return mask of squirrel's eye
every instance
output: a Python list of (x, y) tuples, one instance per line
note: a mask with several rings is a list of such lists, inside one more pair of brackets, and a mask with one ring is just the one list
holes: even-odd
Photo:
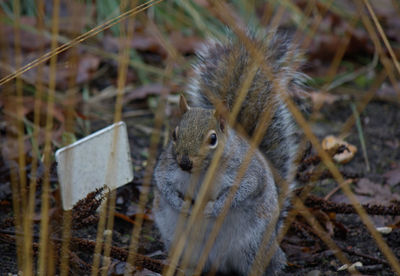
[(174, 142), (175, 141), (177, 140), (177, 128), (175, 128), (172, 134), (172, 138)]
[(209, 138), (209, 142), (212, 147), (215, 147), (217, 143), (217, 135), (214, 133), (212, 133)]

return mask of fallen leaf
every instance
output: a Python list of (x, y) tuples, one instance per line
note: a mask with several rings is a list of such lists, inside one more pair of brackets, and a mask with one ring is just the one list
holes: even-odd
[[(142, 34), (135, 33), (130, 43), (130, 46), (135, 49), (142, 51), (147, 51), (160, 53), (165, 54), (166, 52), (161, 45), (157, 38), (153, 36)], [(121, 43), (120, 41), (120, 45), (124, 45)]]
[(362, 263), (358, 261), (358, 262), (353, 263), (348, 269), (349, 271), (353, 271), (353, 272), (358, 268), (363, 267), (363, 264)]
[(318, 91), (313, 91), (309, 93), (312, 101), (315, 106), (321, 106), (325, 104), (327, 104), (329, 105), (334, 103), (335, 102), (341, 98), (337, 95), (332, 94), (330, 93), (326, 93)]
[(347, 33), (350, 35), (350, 39), (346, 48), (345, 49), (345, 55), (349, 55), (355, 53), (366, 53), (370, 54), (374, 52), (373, 44), (370, 41), (368, 33), (363, 28), (357, 27), (353, 27), (346, 21), (331, 12), (327, 12), (320, 24), (317, 32), (313, 38), (312, 42), (308, 49), (310, 59), (331, 60), (336, 53), (338, 48), (340, 48), (343, 44), (343, 34)]
[(194, 51), (198, 48), (202, 41), (199, 37), (195, 36), (185, 36), (180, 32), (174, 32), (170, 35), (170, 39), (172, 43), (172, 44), (178, 51), (179, 52), (183, 54), (192, 54), (196, 52)]
[(87, 81), (90, 80), (94, 73), (98, 69), (100, 62), (100, 57), (89, 54), (85, 54), (79, 57), (79, 62), (78, 69), (76, 77), (76, 83), (82, 83)]
[[(164, 57), (167, 55), (167, 51), (161, 43), (159, 39), (148, 30), (148, 31), (142, 33), (138, 32), (135, 32), (132, 38), (128, 43), (130, 48), (137, 49), (135, 50), (157, 53)], [(196, 36), (185, 36), (180, 32), (175, 31), (169, 34), (168, 38), (172, 45), (179, 52), (183, 54), (193, 54), (202, 41), (202, 39)], [(103, 46), (106, 51), (117, 53), (126, 43), (123, 38), (118, 38), (108, 35), (103, 38)]]
[(389, 0), (380, 0), (379, 3), (375, 3), (375, 1), (371, 1), (371, 5), (377, 15), (382, 16), (389, 17), (393, 15), (396, 15), (396, 8), (393, 4), (393, 1)]
[[(77, 65), (73, 66), (70, 61), (70, 56), (68, 52), (66, 52), (65, 55), (61, 56), (59, 61), (56, 66), (56, 85), (58, 89), (63, 90), (67, 89), (70, 85), (70, 78), (74, 76), (75, 78), (75, 84), (80, 84), (89, 81), (93, 75), (93, 73), (97, 70), (100, 63), (100, 58), (91, 54), (82, 54), (78, 53), (78, 58)], [(23, 76), (24, 81), (33, 85), (35, 84), (38, 78), (38, 67), (33, 67), (33, 68), (24, 73)], [(42, 69), (41, 80), (45, 85), (49, 86), (50, 76), (50, 66), (46, 64), (42, 64)], [(30, 63), (31, 59), (24, 59), (24, 64)]]
[(144, 99), (149, 95), (155, 95), (166, 94), (170, 93), (171, 89), (171, 88), (161, 84), (152, 84), (141, 86), (125, 93), (124, 102), (125, 104), (133, 100), (140, 99)]
[(390, 185), (390, 186), (394, 186), (400, 183), (400, 166), (398, 166), (398, 167), (392, 170), (387, 172), (383, 175), (386, 179), (386, 183)]
[(64, 0), (61, 4), (63, 8), (59, 18), (59, 32), (75, 35), (85, 28), (86, 25), (91, 23), (91, 19), (94, 14), (95, 10), (95, 6), (86, 4), (78, 1), (72, 1)]
[(18, 161), (19, 158), (21, 154), (26, 154), (24, 156), (28, 156), (32, 149), (32, 145), (30, 140), (29, 137), (24, 137), (23, 141), (24, 145), (23, 147), (24, 151), (23, 153), (21, 152), (21, 148), (19, 146), (19, 142), (16, 137), (15, 139), (9, 138), (4, 140), (1, 144), (1, 155), (9, 161), (11, 160)]
[(377, 183), (375, 183), (366, 178), (361, 178), (358, 182), (354, 190), (358, 194), (357, 199), (363, 204), (375, 204), (388, 205), (393, 200), (400, 200), (400, 195), (392, 192), (390, 186), (387, 184), (382, 185)]
[[(55, 104), (53, 110), (53, 116), (54, 120), (52, 132), (52, 139), (56, 140), (59, 144), (61, 141), (62, 134), (65, 129), (64, 125), (65, 121), (65, 111), (64, 107), (59, 105), (60, 104)], [(38, 145), (42, 145), (44, 141), (45, 137), (45, 131), (47, 112), (47, 103), (41, 100), (38, 100), (39, 108), (39, 114), (40, 118), (39, 123)], [(32, 122), (33, 122), (34, 118), (34, 114), (35, 98), (32, 96), (25, 96), (22, 100), (22, 116)], [(14, 116), (11, 114), (15, 114), (15, 109), (18, 105), (19, 99), (14, 96), (10, 96), (4, 99), (4, 106), (5, 104), (4, 113), (8, 116)], [(11, 132), (18, 133), (13, 123), (7, 125), (7, 129), (11, 130)], [(26, 139), (30, 139), (27, 136)]]
[[(36, 18), (34, 17), (22, 16), (20, 20), (22, 26), (19, 30), (19, 34), (22, 39), (20, 41), (20, 46), (22, 50), (29, 51), (34, 51), (50, 45), (50, 38), (49, 38), (38, 32), (24, 28), (23, 27), (36, 27)], [(14, 26), (6, 24), (7, 23), (0, 22), (0, 27), (4, 36), (2, 38), (9, 46), (13, 48), (15, 43), (14, 39), (15, 33)]]
[(388, 140), (384, 142), (386, 146), (390, 147), (391, 149), (396, 150), (400, 147), (400, 141), (398, 139), (394, 138), (392, 139), (394, 140)]
[(348, 269), (349, 265), (347, 264), (345, 264), (341, 266), (336, 270), (339, 271), (343, 271), (347, 269)]
[(349, 161), (353, 159), (354, 156), (357, 151), (357, 149), (354, 145), (350, 145), (350, 144), (346, 146), (346, 150), (345, 150), (341, 153), (335, 154), (333, 157), (334, 160), (339, 163), (342, 164), (348, 163)]
[[(129, 41), (129, 47), (141, 51), (145, 51), (158, 53), (165, 57), (166, 52), (161, 45), (157, 39), (153, 36), (137, 33), (135, 33), (131, 41)], [(125, 39), (114, 37), (110, 35), (106, 35), (102, 40), (104, 49), (108, 52), (118, 53), (125, 45)]]
[[(378, 100), (392, 102), (398, 102), (399, 96), (399, 95), (396, 90), (392, 85), (387, 85), (389, 84), (384, 83), (378, 90), (374, 96), (375, 99)], [(397, 82), (397, 87), (400, 87), (400, 82)]]
[[(322, 148), (326, 151), (331, 155), (333, 155), (333, 159), (337, 162), (342, 164), (347, 163), (351, 160), (352, 160), (354, 156), (357, 151), (357, 149), (355, 146), (348, 143), (341, 139), (331, 135), (326, 137), (325, 137), (322, 142)], [(346, 149), (339, 153), (336, 153), (340, 147), (342, 147), (343, 145)]]
[(377, 227), (376, 229), (379, 233), (384, 234), (388, 234), (392, 232), (393, 228), (391, 227)]
[[(357, 184), (354, 188), (355, 196), (357, 200), (360, 204), (371, 204), (387, 206), (392, 204), (392, 202), (396, 200), (400, 200), (400, 194), (391, 191), (391, 187), (387, 184), (382, 185), (378, 183), (375, 183), (366, 178), (361, 178)], [(374, 215), (370, 216), (375, 225), (378, 226), (392, 225), (399, 217), (383, 216)], [(348, 197), (343, 194), (336, 194), (331, 197), (332, 201), (339, 203), (343, 203), (350, 204)]]
[(356, 262), (349, 266), (348, 264), (345, 264), (338, 268), (337, 271), (343, 271), (348, 269), (349, 271), (353, 271), (353, 272), (358, 268), (362, 267), (364, 265), (360, 262)]

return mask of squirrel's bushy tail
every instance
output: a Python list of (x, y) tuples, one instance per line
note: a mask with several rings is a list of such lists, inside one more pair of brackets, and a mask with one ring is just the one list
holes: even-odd
[[(278, 191), (287, 194), (293, 189), (294, 184), (293, 178), (295, 166), (295, 157), (298, 147), (298, 139), (292, 117), (285, 104), (283, 98), (303, 90), (306, 76), (297, 70), (303, 63), (302, 54), (286, 35), (280, 35), (275, 32), (257, 31), (246, 31), (245, 39), (240, 39), (229, 30), (226, 41), (211, 39), (203, 45), (197, 54), (198, 60), (194, 67), (195, 75), (189, 85), (187, 93), (192, 105), (207, 108), (215, 108), (221, 103), (231, 112), (240, 91), (245, 90), (246, 96), (243, 101), (236, 120), (251, 138), (260, 123), (264, 122), (267, 129), (259, 145), (260, 150), (281, 178), (289, 185), (288, 189), (283, 189), (278, 185)], [(262, 120), (262, 116), (270, 116), (266, 123)], [(284, 199), (287, 195), (282, 195)]]

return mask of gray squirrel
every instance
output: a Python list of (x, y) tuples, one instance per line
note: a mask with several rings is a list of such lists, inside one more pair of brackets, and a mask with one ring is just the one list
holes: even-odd
[[(185, 226), (191, 213), (190, 207), (196, 202), (196, 198), (208, 169), (218, 148), (222, 146), (222, 153), (215, 176), (206, 194), (204, 208), (200, 217), (195, 222), (181, 258), (186, 258), (187, 264), (185, 274), (189, 275), (193, 273), (208, 240), (212, 227), (223, 209), (239, 169), (243, 163), (250, 148), (250, 140), (260, 123), (264, 111), (273, 112), (266, 131), (254, 152), (232, 198), (228, 212), (210, 251), (202, 271), (204, 273), (214, 270), (222, 274), (246, 275), (254, 268), (257, 275), (278, 275), (286, 264), (286, 257), (276, 241), (276, 237), (285, 216), (285, 208), (288, 204), (294, 185), (295, 158), (298, 148), (298, 139), (292, 117), (281, 97), (287, 93), (296, 90), (302, 91), (305, 76), (296, 69), (297, 65), (302, 64), (301, 52), (286, 37), (275, 32), (247, 31), (246, 36), (252, 47), (262, 54), (259, 61), (249, 49), (249, 45), (231, 33), (226, 41), (211, 39), (197, 53), (197, 62), (194, 66), (194, 75), (190, 81), (186, 92), (190, 105), (182, 95), (179, 102), (180, 112), (180, 119), (171, 136), (171, 140), (160, 156), (154, 170), (153, 179), (155, 187), (153, 209), (156, 224), (161, 234), (162, 239), (168, 250), (172, 247), (177, 234), (177, 225)], [(234, 124), (229, 124), (227, 113), (223, 109), (231, 112), (250, 71), (254, 69), (254, 64), (258, 65), (255, 70)], [(265, 255), (272, 246), (275, 251), (267, 266), (259, 260), (254, 264), (258, 251)], [(263, 237), (268, 227), (274, 227), (269, 241), (261, 247)], [(266, 64), (270, 71), (266, 72), (262, 64)], [(286, 189), (282, 188), (282, 183), (286, 183)]]

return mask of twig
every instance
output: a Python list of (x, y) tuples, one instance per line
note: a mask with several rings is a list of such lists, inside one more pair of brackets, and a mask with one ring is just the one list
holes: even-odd
[(78, 269), (83, 272), (86, 272), (91, 271), (91, 265), (90, 265), (81, 259), (76, 253), (69, 251), (69, 259), (70, 263), (74, 265), (74, 267)]
[(14, 219), (15, 221), (14, 217), (9, 218), (11, 217), (4, 219), (0, 224), (0, 229), (4, 229), (6, 228), (13, 227), (14, 225)]
[(301, 232), (301, 233), (305, 238), (306, 239), (302, 241), (305, 242), (316, 242), (316, 239), (310, 235), (310, 233), (316, 237), (318, 237), (317, 236), (312, 229), (313, 228), (305, 224), (297, 222), (298, 221), (293, 221), (291, 225), (291, 227), (297, 232), (295, 233)]
[[(301, 182), (305, 183), (310, 181), (321, 180), (329, 178), (333, 178), (333, 177), (330, 171), (326, 169), (326, 170), (319, 171), (303, 172), (297, 174), (296, 178)], [(353, 173), (340, 170), (340, 172), (345, 178), (356, 179), (360, 177), (360, 175), (356, 173)]]
[[(321, 165), (321, 159), (319, 155), (308, 156), (304, 155), (297, 171), (297, 179), (302, 182), (306, 182), (313, 181), (320, 179), (331, 178), (332, 176), (329, 170), (318, 170), (314, 168), (307, 170), (310, 166), (314, 166)], [(344, 145), (342, 145), (338, 147), (332, 152), (328, 154), (332, 156), (342, 153), (349, 149)], [(345, 172), (340, 172), (347, 178), (356, 178), (359, 176), (355, 174), (350, 174)]]
[[(135, 254), (135, 266), (142, 268), (146, 268), (157, 273), (161, 273), (166, 265), (162, 261), (156, 260), (146, 256), (136, 253)], [(97, 242), (75, 237), (71, 239), (71, 249), (76, 249), (90, 253), (93, 253), (96, 243)], [(128, 251), (122, 248), (114, 246), (111, 246), (110, 256), (121, 261), (126, 261), (128, 256)], [(15, 236), (15, 232), (4, 230), (0, 230), (0, 240), (8, 243), (15, 244), (16, 241)], [(70, 260), (74, 261), (77, 267), (86, 267), (85, 262), (81, 260), (77, 260), (77, 256), (70, 256)], [(62, 240), (58, 238), (49, 238), (53, 241), (58, 244), (62, 242)], [(33, 245), (35, 252), (38, 250), (39, 246), (38, 244), (34, 242)], [(39, 238), (36, 235), (35, 238)]]
[(375, 262), (375, 263), (384, 264), (384, 265), (389, 266), (389, 263), (386, 261), (382, 259), (369, 255), (356, 251), (356, 250), (345, 247), (339, 245), (339, 246), (341, 249), (343, 251), (353, 255), (359, 256), (364, 258), (369, 259)]
[[(76, 268), (83, 272), (86, 272), (91, 270), (91, 266), (85, 262), (77, 255), (73, 252), (69, 251), (68, 253), (71, 264)], [(16, 242), (15, 233), (14, 233), (10, 231), (0, 231), (0, 240), (7, 243), (11, 244), (15, 244)], [(39, 245), (36, 241), (32, 243), (33, 253), (38, 256)], [(56, 244), (57, 251), (61, 250), (60, 249), (59, 243)]]
[[(157, 273), (161, 273), (166, 265), (159, 260), (155, 260), (146, 256), (136, 253), (135, 260), (135, 266), (148, 269)], [(90, 251), (91, 254), (95, 247), (96, 242), (84, 239), (78, 238), (71, 238), (71, 245), (76, 248), (80, 250)], [(114, 258), (122, 261), (126, 261), (128, 256), (128, 251), (124, 249), (115, 246), (111, 246), (110, 256)]]
[[(316, 208), (326, 212), (331, 212), (343, 214), (352, 214), (357, 212), (352, 204), (341, 203), (337, 203), (323, 199), (323, 198), (312, 195), (309, 195), (306, 199), (304, 203), (307, 207)], [(385, 215), (394, 216), (400, 216), (400, 204), (393, 204), (388, 206), (378, 205), (363, 204), (362, 206), (368, 214), (372, 215), (376, 215), (387, 216)]]
[[(340, 190), (341, 186), (339, 185), (338, 185), (328, 193), (324, 198), (324, 200), (329, 200), (331, 196), (333, 196), (336, 192)], [(342, 185), (351, 185), (349, 184), (353, 183), (354, 179), (351, 178), (344, 181), (346, 182)]]
[(382, 271), (383, 267), (383, 265), (381, 264), (378, 264), (374, 265), (370, 265), (359, 267), (357, 268), (360, 273), (364, 273), (364, 274), (373, 272)]

